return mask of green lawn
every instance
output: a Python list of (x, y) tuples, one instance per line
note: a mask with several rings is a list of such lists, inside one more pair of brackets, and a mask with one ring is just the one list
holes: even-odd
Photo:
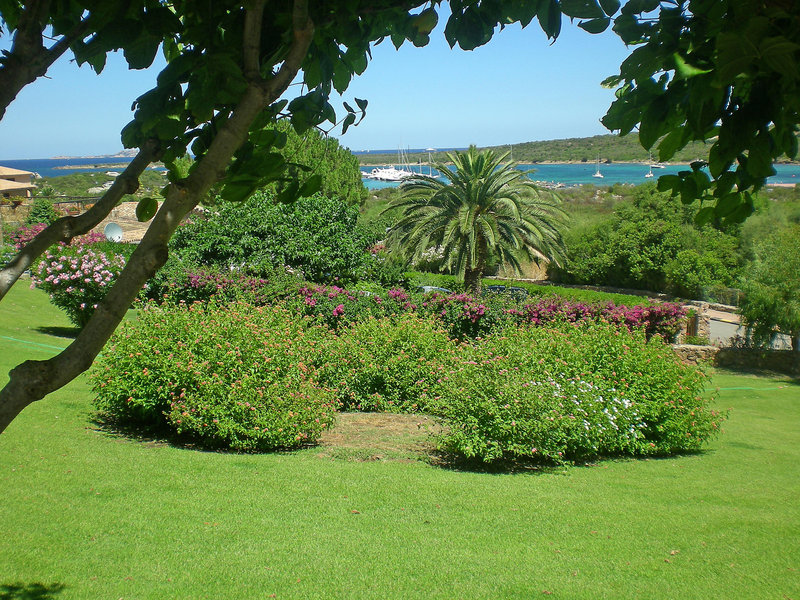
[[(542, 473), (494, 474), (446, 470), (416, 459), (356, 461), (351, 456), (312, 449), (286, 454), (242, 455), (191, 451), (153, 442), (132, 440), (104, 432), (93, 423), (89, 388), (84, 378), (25, 410), (0, 439), (0, 599), (197, 598), (467, 598), (800, 598), (800, 386), (785, 379), (718, 373), (719, 406), (733, 408), (724, 434), (704, 454), (661, 460), (626, 460)], [(44, 358), (68, 343), (68, 322), (41, 295), (21, 282), (0, 305), (0, 373), (26, 358)]]

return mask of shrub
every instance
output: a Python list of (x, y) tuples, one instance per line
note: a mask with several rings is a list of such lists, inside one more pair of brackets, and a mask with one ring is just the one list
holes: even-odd
[(121, 254), (95, 249), (90, 245), (84, 246), (79, 241), (69, 246), (59, 245), (48, 250), (42, 259), (36, 263), (32, 273), (32, 285), (41, 288), (50, 295), (51, 302), (66, 312), (69, 319), (76, 326), (83, 327), (91, 317), (97, 305), (104, 297), (125, 264), (126, 260)]
[(394, 318), (368, 318), (342, 331), (329, 345), (323, 373), (324, 382), (330, 387), (337, 388), (339, 402), (344, 410), (407, 412), (424, 411), (428, 407), (418, 399), (433, 385), (444, 365), (452, 363), (458, 347), (435, 320), (407, 313)]
[(642, 331), (629, 332), (605, 323), (562, 324), (552, 327), (509, 329), (502, 335), (487, 338), (460, 357), (458, 366), (449, 370), (427, 394), (426, 400), (432, 401), (431, 395), (440, 397), (436, 409), (448, 425), (440, 440), (443, 448), (456, 454), (489, 462), (502, 459), (524, 458), (558, 463), (610, 455), (665, 455), (699, 450), (718, 429), (722, 417), (708, 408), (709, 400), (701, 398), (705, 377), (701, 370), (681, 364), (670, 348), (656, 341), (647, 342)]
[(220, 303), (241, 300), (260, 307), (290, 297), (297, 296), (302, 280), (283, 269), (270, 270), (265, 277), (250, 275), (240, 271), (221, 270), (214, 267), (201, 267), (191, 264), (186, 264), (178, 259), (170, 259), (158, 273), (146, 283), (143, 293), (144, 298), (159, 302), (182, 303), (207, 302), (213, 298)]
[(10, 241), (18, 251), (24, 247), (42, 231), (47, 227), (47, 223), (35, 223), (20, 227), (9, 236)]
[(140, 311), (138, 321), (125, 323), (97, 363), (91, 375), (97, 408), (122, 424), (142, 424), (162, 427), (204, 447), (247, 451), (297, 447), (317, 440), (322, 431), (332, 424), (336, 407), (333, 391), (320, 385), (315, 364), (320, 362), (318, 352), (326, 332), (278, 307), (255, 308), (239, 302), (223, 308), (212, 304), (206, 305), (156, 307), (151, 305)]
[(58, 219), (59, 215), (54, 206), (52, 201), (48, 198), (38, 197), (34, 199), (28, 216), (25, 223), (29, 225), (43, 223), (48, 226)]
[(797, 242), (800, 235), (800, 224), (782, 229), (763, 240), (755, 247), (756, 256), (748, 271), (742, 286), (743, 294), (739, 311), (746, 326), (748, 335), (756, 346), (770, 346), (778, 332), (789, 336), (794, 350), (800, 350), (800, 249)]
[(301, 271), (307, 279), (316, 282), (351, 281), (357, 280), (371, 258), (366, 249), (376, 240), (365, 238), (357, 225), (358, 209), (341, 200), (318, 195), (311, 198), (301, 198), (289, 205), (276, 204), (272, 194), (261, 192), (242, 203), (222, 203), (210, 214), (178, 228), (170, 243), (171, 250), (186, 262), (206, 268), (215, 267), (221, 270), (239, 269), (259, 275), (273, 267), (288, 266)]

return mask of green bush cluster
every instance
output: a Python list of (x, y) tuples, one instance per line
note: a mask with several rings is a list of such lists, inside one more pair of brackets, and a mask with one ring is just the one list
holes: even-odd
[(188, 223), (178, 228), (170, 242), (171, 260), (181, 262), (185, 271), (215, 268), (222, 270), (240, 270), (253, 275), (260, 275), (285, 266), (302, 272), (305, 278), (313, 282), (356, 281), (370, 265), (373, 258), (366, 249), (376, 241), (357, 226), (358, 208), (347, 204), (343, 200), (319, 195), (309, 198), (301, 198), (289, 205), (275, 203), (274, 195), (269, 192), (258, 192), (244, 203), (221, 203), (204, 216), (196, 216)]
[(706, 378), (701, 370), (681, 364), (669, 347), (654, 339), (648, 342), (641, 332), (631, 332), (606, 324), (589, 322), (542, 328), (511, 329), (470, 346), (427, 394), (439, 398), (436, 410), (448, 424), (441, 440), (442, 447), (451, 453), (488, 462), (520, 458), (560, 463), (612, 455), (647, 456), (697, 451), (718, 429), (723, 416), (709, 408), (710, 400), (701, 396)]
[(332, 423), (334, 410), (425, 411), (439, 416), (445, 424), (441, 446), (451, 453), (487, 461), (521, 458), (550, 462), (562, 462), (611, 455), (663, 455), (697, 450), (717, 431), (721, 418), (700, 395), (705, 381), (702, 371), (681, 364), (669, 348), (656, 337), (648, 343), (643, 332), (633, 332), (605, 323), (562, 323), (539, 327), (517, 327), (465, 343), (456, 342), (436, 319), (408, 312), (367, 318), (335, 330), (280, 307), (254, 307), (239, 302), (223, 307), (209, 305), (146, 307), (137, 322), (127, 322), (108, 347), (92, 373), (97, 407), (119, 422), (163, 427), (200, 446), (245, 451), (295, 447), (312, 442)]
[(314, 441), (332, 424), (336, 410), (334, 392), (320, 384), (317, 367), (320, 358), (316, 354), (325, 332), (279, 307), (254, 308), (245, 304), (232, 304), (224, 307), (196, 304), (192, 306), (148, 307), (140, 311), (138, 321), (124, 323), (97, 362), (91, 374), (97, 409), (123, 424), (146, 425), (165, 429), (204, 447), (247, 451), (297, 447)]
[(729, 286), (736, 281), (742, 261), (735, 235), (709, 227), (698, 228), (694, 224), (694, 216), (698, 210), (698, 206), (684, 206), (664, 193), (659, 193), (653, 184), (635, 187), (631, 201), (620, 203), (612, 216), (598, 224), (573, 230), (565, 238), (569, 256), (563, 266), (551, 268), (552, 278), (568, 283), (602, 285), (673, 293), (682, 297), (702, 298), (708, 289)]
[(458, 346), (450, 339), (437, 321), (431, 318), (422, 318), (412, 313), (405, 313), (396, 317), (368, 318), (345, 329), (331, 340), (322, 370), (324, 383), (338, 390), (338, 399), (343, 410), (406, 412), (426, 411), (429, 407), (420, 400), (434, 383), (442, 364), (452, 362)]

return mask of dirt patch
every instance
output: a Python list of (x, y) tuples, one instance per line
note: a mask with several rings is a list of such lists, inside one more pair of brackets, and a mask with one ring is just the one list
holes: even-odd
[(431, 434), (440, 431), (440, 426), (430, 417), (422, 415), (390, 414), (384, 413), (339, 413), (337, 417), (336, 425), (322, 435), (318, 447), (320, 457), (345, 458), (351, 460), (417, 460), (433, 452), (434, 446)]

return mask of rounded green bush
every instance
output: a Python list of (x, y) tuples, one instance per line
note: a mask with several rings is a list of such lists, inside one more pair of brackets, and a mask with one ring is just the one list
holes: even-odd
[(458, 352), (458, 346), (435, 319), (420, 317), (412, 313), (404, 313), (394, 317), (368, 318), (340, 331), (338, 336), (332, 339), (327, 349), (325, 365), (322, 370), (324, 380), (329, 386), (337, 389), (340, 406), (345, 410), (408, 412), (424, 411), (427, 403), (420, 400), (434, 383), (444, 365), (452, 364)]
[(709, 408), (709, 399), (702, 397), (706, 377), (701, 370), (681, 364), (669, 346), (656, 339), (646, 342), (643, 332), (630, 332), (608, 324), (586, 322), (549, 327), (509, 329), (502, 335), (487, 337), (458, 359), (458, 364), (441, 377), (432, 391), (440, 398), (435, 409), (448, 424), (441, 440), (443, 448), (456, 454), (488, 461), (523, 457), (557, 463), (613, 455), (665, 455), (699, 450), (717, 430), (723, 417)]
[(327, 331), (314, 326), (279, 307), (255, 307), (237, 303), (221, 307), (212, 304), (207, 305), (148, 307), (140, 311), (138, 321), (125, 323), (113, 338), (92, 372), (96, 408), (123, 424), (143, 424), (165, 427), (202, 446), (246, 451), (296, 447), (316, 440), (325, 428), (332, 425), (336, 408), (334, 391), (319, 384), (316, 354)]

